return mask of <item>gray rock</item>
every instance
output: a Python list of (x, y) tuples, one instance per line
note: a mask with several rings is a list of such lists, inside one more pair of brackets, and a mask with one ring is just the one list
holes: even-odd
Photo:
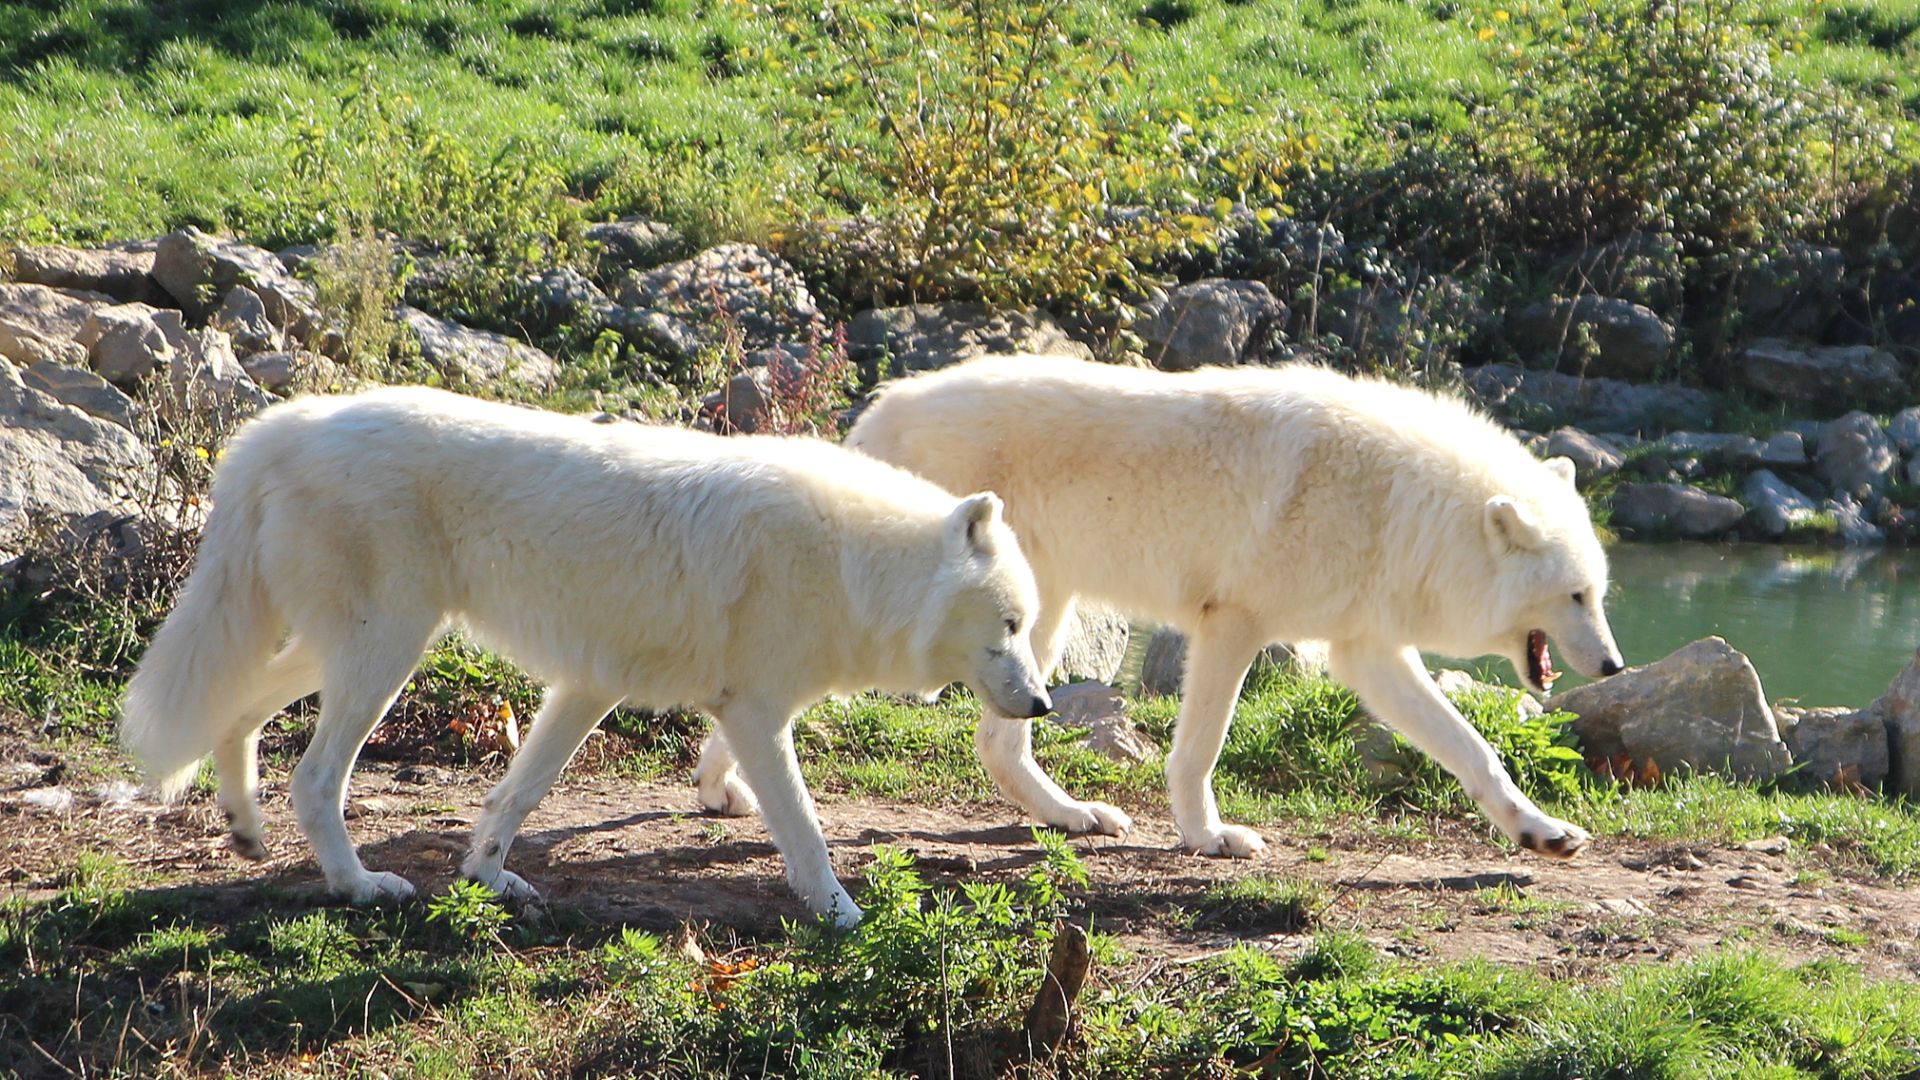
[(1808, 460), (1803, 437), (1797, 431), (1781, 431), (1770, 436), (1763, 445), (1758, 464), (1769, 466), (1796, 468), (1804, 466)]
[(1113, 610), (1096, 604), (1081, 602), (1075, 604), (1071, 623), (1054, 675), (1071, 681), (1094, 680), (1111, 683), (1117, 676), (1124, 661), (1130, 638), (1128, 619)]
[(1624, 751), (1637, 763), (1653, 760), (1664, 773), (1685, 770), (1722, 772), (1741, 780), (1767, 780), (1779, 775), (1793, 762), (1749, 659), (1716, 636), (1693, 642), (1663, 659), (1551, 697), (1547, 708), (1576, 714), (1573, 728), (1587, 754), (1609, 757)]
[(1735, 363), (1744, 385), (1786, 401), (1827, 408), (1843, 407), (1865, 400), (1893, 400), (1905, 393), (1906, 381), (1900, 363), (1892, 353), (1866, 346), (1820, 346), (1800, 344), (1780, 339), (1759, 339), (1742, 347)]
[(585, 239), (600, 246), (598, 262), (603, 278), (610, 278), (625, 270), (650, 269), (682, 254), (686, 246), (680, 234), (669, 225), (641, 217), (634, 216), (588, 226), (583, 233)]
[(568, 267), (556, 267), (528, 278), (525, 284), (532, 299), (549, 322), (556, 325), (586, 317), (605, 325), (613, 321), (612, 312), (618, 308), (596, 285), (579, 272)]
[(25, 384), (90, 415), (132, 431), (137, 410), (133, 400), (95, 373), (83, 369), (53, 364), (35, 364), (21, 369), (20, 374)]
[(1902, 410), (1893, 416), (1886, 431), (1901, 454), (1911, 454), (1920, 449), (1920, 406), (1912, 406)]
[(723, 388), (703, 398), (697, 423), (703, 429), (729, 433), (756, 434), (767, 427), (775, 395), (772, 372), (765, 366), (745, 369), (730, 377)]
[(113, 299), (103, 294), (77, 290), (60, 289), (36, 284), (0, 283), (0, 321), (49, 341), (69, 341), (75, 339), (94, 308), (113, 303)]
[(1677, 427), (1710, 427), (1716, 410), (1714, 396), (1700, 390), (1668, 384), (1637, 385), (1615, 379), (1569, 375), (1552, 372), (1528, 371), (1512, 365), (1498, 364), (1471, 369), (1465, 373), (1467, 388), (1484, 406), (1523, 416), (1530, 411), (1548, 410), (1563, 422), (1576, 424), (1590, 432), (1611, 433)]
[(1741, 498), (1749, 506), (1752, 522), (1762, 535), (1776, 538), (1785, 534), (1793, 524), (1811, 517), (1817, 512), (1814, 502), (1768, 469), (1760, 469), (1748, 475), (1741, 488)]
[(11, 364), (0, 363), (0, 549), (7, 549), (26, 527), (40, 522), (67, 527), (100, 512), (121, 516), (138, 512), (141, 497), (156, 490), (160, 482), (151, 453), (128, 429), (68, 405), (27, 383)]
[(217, 310), (219, 304), (235, 286), (244, 285), (258, 295), (272, 324), (321, 350), (340, 347), (336, 335), (328, 334), (326, 321), (318, 311), (312, 286), (294, 276), (271, 251), (204, 233), (190, 226), (158, 240), (152, 276), (193, 320), (205, 320)]
[(276, 350), (283, 346), (282, 333), (268, 317), (265, 304), (257, 294), (245, 286), (235, 286), (227, 292), (220, 306), (211, 317), (210, 324), (226, 332), (232, 337), (235, 350), (243, 355)]
[(1879, 789), (1889, 773), (1889, 743), (1887, 726), (1872, 710), (1837, 707), (1802, 708), (1775, 705), (1776, 722), (1798, 768), (1797, 775), (1810, 782), (1848, 791), (1855, 782), (1869, 789)]
[(700, 341), (715, 345), (736, 336), (743, 351), (749, 352), (783, 342), (824, 339), (824, 321), (803, 278), (790, 264), (764, 249), (749, 244), (728, 244), (706, 250), (693, 257), (643, 273), (629, 271), (616, 287), (616, 299), (623, 306), (660, 312), (690, 325)]
[(1565, 456), (1574, 463), (1577, 478), (1584, 482), (1610, 475), (1620, 470), (1625, 460), (1621, 450), (1610, 440), (1584, 432), (1577, 428), (1567, 427), (1553, 431), (1544, 450), (1548, 456)]
[(90, 367), (106, 380), (120, 386), (133, 386), (157, 368), (171, 363), (174, 338), (185, 332), (179, 311), (156, 308), (141, 302), (94, 308), (75, 339), (87, 349)]
[(1681, 537), (1704, 537), (1722, 534), (1737, 524), (1746, 513), (1739, 502), (1676, 483), (1626, 483), (1617, 488), (1612, 500), (1613, 519), (1615, 523), (1637, 533)]
[(1915, 659), (1896, 676), (1884, 694), (1869, 706), (1869, 712), (1882, 723), (1888, 742), (1889, 752), (1886, 790), (1888, 794), (1920, 800), (1920, 651), (1916, 651)]
[(556, 375), (554, 360), (535, 347), (499, 334), (471, 329), (450, 321), (437, 318), (415, 308), (403, 306), (400, 312), (402, 321), (416, 335), (423, 359), (449, 377), (479, 384), (512, 381), (539, 388), (550, 388)]
[(1088, 747), (1112, 760), (1126, 764), (1138, 764), (1158, 760), (1162, 755), (1158, 745), (1139, 731), (1124, 714), (1095, 720), (1085, 742)]
[(317, 382), (324, 382), (323, 375), (331, 374), (331, 362), (322, 355), (304, 350), (279, 350), (242, 356), (240, 362), (247, 375), (263, 388), (277, 394), (283, 394), (290, 390), (297, 379), (311, 374)]
[(1760, 463), (1765, 447), (1761, 442), (1746, 435), (1677, 431), (1668, 434), (1654, 443), (1660, 451), (1674, 458), (1690, 457), (1717, 460), (1726, 464), (1738, 466), (1749, 466)]
[(1836, 248), (1790, 242), (1775, 250), (1754, 255), (1743, 269), (1740, 311), (1746, 324), (1760, 332), (1772, 334), (1816, 334), (1838, 309), (1846, 269), (1844, 255)]
[(1183, 633), (1170, 627), (1160, 627), (1150, 638), (1143, 657), (1141, 675), (1142, 692), (1150, 695), (1167, 696), (1179, 694), (1183, 684), (1187, 642)]
[(981, 356), (1029, 353), (1093, 359), (1091, 349), (1069, 336), (1046, 312), (1035, 309), (999, 309), (977, 304), (921, 304), (862, 311), (847, 325), (847, 353), (869, 379), (941, 368)]
[(22, 365), (49, 363), (75, 367), (84, 366), (87, 360), (87, 349), (73, 340), (47, 339), (24, 325), (0, 320), (0, 357)]
[(160, 415), (175, 421), (187, 414), (213, 415), (222, 427), (230, 427), (272, 402), (273, 397), (254, 383), (240, 363), (232, 347), (231, 338), (223, 331), (212, 328), (195, 331), (173, 328), (163, 321), (161, 325), (169, 330), (168, 390), (158, 403)]
[(1873, 546), (1885, 543), (1885, 534), (1868, 517), (1860, 503), (1850, 496), (1843, 494), (1837, 498), (1824, 501), (1820, 509), (1833, 517), (1836, 525), (1836, 534), (1843, 543), (1850, 546)]
[(1159, 747), (1136, 729), (1126, 715), (1124, 701), (1117, 690), (1102, 681), (1088, 680), (1062, 686), (1051, 691), (1055, 707), (1054, 722), (1067, 726), (1088, 728), (1086, 746), (1116, 761), (1134, 763), (1156, 760), (1161, 756)]
[(1133, 324), (1133, 331), (1143, 340), (1146, 359), (1163, 370), (1182, 371), (1209, 365), (1232, 365), (1258, 358), (1269, 334), (1286, 320), (1287, 310), (1261, 282), (1210, 278), (1180, 286), (1149, 302)]
[(1863, 412), (1853, 412), (1824, 426), (1818, 440), (1814, 461), (1815, 474), (1836, 491), (1861, 496), (1882, 493), (1897, 462), (1891, 441), (1872, 416)]
[(24, 246), (13, 249), (13, 278), (17, 281), (101, 293), (118, 302), (138, 302), (159, 305), (168, 304), (167, 294), (151, 276), (157, 242), (152, 240), (137, 240), (91, 249), (80, 249), (52, 246)]
[(1587, 295), (1574, 299), (1559, 297), (1529, 305), (1508, 319), (1508, 331), (1516, 347), (1524, 353), (1568, 359), (1577, 364), (1581, 357), (1575, 345), (1583, 335), (1589, 337), (1595, 350), (1584, 366), (1585, 375), (1643, 380), (1657, 375), (1667, 362), (1675, 341), (1674, 330), (1650, 309), (1623, 299)]
[(693, 325), (666, 313), (648, 309), (635, 309), (616, 306), (602, 312), (608, 326), (639, 347), (684, 362), (693, 360), (707, 345), (707, 340)]

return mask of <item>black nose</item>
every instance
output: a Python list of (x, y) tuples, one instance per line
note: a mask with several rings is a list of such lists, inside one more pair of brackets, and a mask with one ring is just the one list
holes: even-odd
[(1600, 667), (1600, 672), (1603, 677), (1615, 675), (1624, 669), (1621, 663), (1611, 658), (1605, 659)]
[(1037, 718), (1052, 712), (1053, 707), (1048, 695), (1042, 693), (1033, 697), (1030, 704), (1029, 718)]

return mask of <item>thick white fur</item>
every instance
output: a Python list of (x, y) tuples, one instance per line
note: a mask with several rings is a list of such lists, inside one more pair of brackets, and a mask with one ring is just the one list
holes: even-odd
[(176, 796), (211, 751), (240, 850), (262, 852), (253, 746), (263, 721), (286, 703), (319, 689), (322, 716), (291, 783), (295, 813), (332, 890), (359, 902), (411, 894), (406, 879), (362, 867), (341, 815), (352, 760), (435, 636), (455, 621), (550, 684), (546, 702), (506, 776), (488, 797), (463, 873), (522, 900), (534, 891), (502, 865), (517, 828), (597, 722), (617, 703), (697, 705), (713, 713), (755, 794), (795, 889), (814, 910), (850, 924), (860, 912), (837, 881), (791, 746), (790, 716), (817, 697), (879, 686), (913, 693), (963, 680), (1000, 709), (1028, 717), (1048, 707), (1028, 637), (1036, 588), (993, 495), (959, 499), (906, 472), (814, 439), (722, 438), (672, 429), (592, 422), (420, 389), (390, 389), (347, 398), (306, 398), (271, 409), (236, 435), (219, 467), (198, 565), (128, 688), (121, 735), (164, 796)]
[[(1327, 641), (1329, 666), (1367, 705), (1451, 771), (1497, 826), (1525, 847), (1570, 856), (1587, 834), (1542, 813), (1511, 781), (1497, 757), (1426, 676), (1418, 649), (1463, 657), (1502, 654), (1526, 677), (1526, 634), (1545, 629), (1583, 673), (1610, 673), (1620, 662), (1600, 604), (1606, 587), (1606, 562), (1565, 460), (1542, 464), (1496, 425), (1458, 402), (1381, 381), (1357, 380), (1314, 366), (1214, 369), (1174, 375), (1037, 355), (985, 359), (889, 385), (855, 425), (848, 444), (955, 490), (991, 488), (1001, 495), (1040, 585), (1041, 611), (1033, 636), (1043, 669), (1055, 663), (1074, 598), (1083, 597), (1177, 626), (1190, 636), (1185, 696), (1167, 768), (1173, 812), (1185, 845), (1198, 852), (1246, 857), (1263, 846), (1253, 830), (1221, 823), (1210, 780), (1247, 665), (1267, 641)], [(983, 761), (1007, 797), (1042, 820), (1062, 827), (1110, 832), (1127, 827), (1126, 816), (1110, 806), (1072, 800), (1034, 765), (1027, 724), (987, 711), (976, 742)]]

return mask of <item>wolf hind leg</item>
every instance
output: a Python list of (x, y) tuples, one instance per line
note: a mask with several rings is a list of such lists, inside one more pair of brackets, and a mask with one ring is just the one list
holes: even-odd
[(213, 752), (218, 785), (217, 802), (227, 815), (230, 827), (230, 846), (243, 857), (256, 860), (267, 856), (263, 822), (258, 802), (257, 744), (261, 727), (278, 711), (321, 688), (318, 656), (293, 639), (268, 664), (244, 705), (234, 713), (235, 721), (223, 730)]
[(740, 773), (724, 734), (716, 724), (704, 743), (694, 774), (701, 806), (707, 811), (721, 816), (738, 817), (752, 816), (760, 811), (758, 801)]

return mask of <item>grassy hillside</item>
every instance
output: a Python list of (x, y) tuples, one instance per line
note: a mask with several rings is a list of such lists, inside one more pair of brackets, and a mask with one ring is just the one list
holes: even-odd
[[(557, 189), (595, 203), (594, 211), (653, 210), (738, 234), (766, 228), (782, 195), (811, 205), (809, 134), (799, 117), (808, 83), (804, 44), (820, 32), (789, 11), (727, 0), (559, 0), (555, 3), (345, 0), (326, 3), (84, 2), (0, 6), (0, 238), (94, 240), (152, 234), (183, 223), (235, 230), (272, 243), (326, 236), (334, 224), (299, 166), (358, 96), (376, 94), (488, 162), (502, 154), (554, 172)], [(1077, 40), (1114, 65), (1125, 84), (1105, 104), (1110, 111), (1145, 111), (1160, 130), (1184, 120), (1212, 133), (1294, 126), (1327, 152), (1362, 153), (1345, 142), (1355, 132), (1402, 138), (1474, 126), (1474, 110), (1506, 95), (1512, 57), (1530, 45), (1523, 24), (1544, 10), (1500, 0), (1246, 0), (1163, 0), (1111, 5), (1074, 0), (1062, 16)], [(1752, 7), (1742, 17), (1788, 51), (1779, 60), (1786, 70), (1912, 120), (1920, 110), (1920, 3), (1915, 0), (1795, 0)], [(853, 101), (843, 123), (871, 126), (872, 113)]]

